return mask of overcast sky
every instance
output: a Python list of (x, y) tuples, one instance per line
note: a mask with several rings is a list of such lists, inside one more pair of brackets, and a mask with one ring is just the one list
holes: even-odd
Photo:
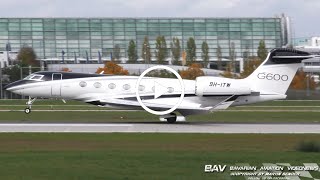
[(284, 13), (291, 18), (294, 29), (293, 30), (295, 37), (320, 36), (320, 23), (319, 19), (320, 11), (320, 0), (90, 0), (88, 1), (80, 0), (2, 0), (0, 7), (0, 17), (272, 17)]

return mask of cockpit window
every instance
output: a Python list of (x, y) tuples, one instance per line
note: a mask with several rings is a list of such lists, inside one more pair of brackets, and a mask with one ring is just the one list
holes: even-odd
[(28, 80), (35, 75), (32, 74), (24, 78), (24, 80)]
[(45, 75), (32, 74), (24, 78), (24, 80), (35, 80), (40, 81), (43, 77)]
[(44, 75), (33, 75), (35, 76), (31, 77), (31, 80), (41, 80), (43, 76)]

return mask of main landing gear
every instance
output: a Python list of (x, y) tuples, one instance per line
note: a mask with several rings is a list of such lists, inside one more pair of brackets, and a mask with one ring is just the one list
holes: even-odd
[(26, 104), (27, 104), (27, 106), (29, 107), (25, 108), (24, 112), (27, 114), (31, 113), (31, 109), (33, 102), (38, 98), (33, 98), (29, 96), (29, 99)]
[(175, 113), (171, 113), (167, 115), (165, 116), (167, 117), (164, 117), (167, 121), (170, 125), (171, 124), (175, 123), (177, 119), (177, 115)]

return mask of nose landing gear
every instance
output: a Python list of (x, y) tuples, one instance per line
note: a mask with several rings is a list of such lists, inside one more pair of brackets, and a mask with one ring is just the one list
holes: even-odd
[(31, 113), (31, 109), (33, 102), (38, 98), (33, 98), (29, 96), (29, 99), (26, 104), (27, 104), (27, 106), (29, 107), (25, 108), (24, 112), (27, 114)]

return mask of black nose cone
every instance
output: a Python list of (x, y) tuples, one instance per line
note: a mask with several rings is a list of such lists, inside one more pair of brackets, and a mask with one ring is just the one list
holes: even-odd
[(26, 84), (26, 80), (18, 80), (20, 81), (16, 81), (5, 86), (4, 89), (9, 91), (15, 87), (23, 84)]

